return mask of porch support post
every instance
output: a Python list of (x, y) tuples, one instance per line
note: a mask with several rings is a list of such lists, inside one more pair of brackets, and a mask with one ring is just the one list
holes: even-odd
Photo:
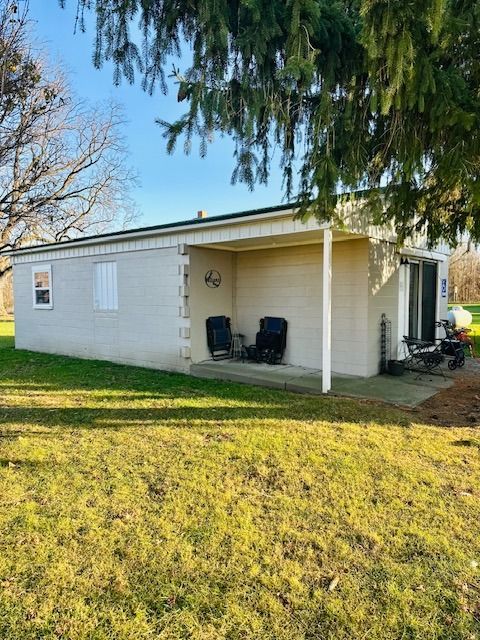
[(402, 359), (405, 357), (403, 340), (403, 336), (409, 334), (409, 300), (410, 278), (409, 265), (400, 263), (398, 278), (399, 286), (398, 322), (397, 329), (397, 347), (394, 351), (397, 359)]
[(332, 287), (332, 232), (331, 228), (324, 229), (323, 256), (323, 277), (322, 306), (323, 319), (322, 336), (322, 393), (328, 393), (331, 388), (331, 309)]

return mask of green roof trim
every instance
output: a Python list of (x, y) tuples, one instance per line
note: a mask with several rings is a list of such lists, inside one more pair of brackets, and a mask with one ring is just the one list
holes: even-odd
[(211, 222), (220, 222), (235, 219), (247, 218), (252, 216), (289, 210), (298, 207), (294, 204), (286, 204), (269, 207), (237, 212), (202, 218), (197, 218), (164, 224), (104, 233), (90, 236), (84, 236), (72, 239), (23, 247), (15, 250), (5, 251), (5, 254), (10, 255), (50, 247), (56, 247), (88, 241), (115, 238), (131, 235), (132, 234), (154, 232), (194, 225), (200, 225)]
[[(9, 255), (41, 249), (48, 247), (58, 247), (83, 242), (122, 237), (139, 233), (144, 233), (160, 231), (194, 225), (200, 225), (211, 222), (220, 222), (235, 219), (247, 218), (252, 216), (290, 210), (298, 209), (298, 202), (296, 203), (290, 203), (268, 207), (224, 214), (203, 218), (194, 218), (187, 220), (163, 224), (103, 233), (98, 235), (86, 236), (61, 241), (28, 246), (13, 250), (1, 251), (0, 255)], [(362, 189), (341, 194), (337, 194), (337, 198), (350, 195), (351, 196), (361, 197), (373, 191), (373, 189)], [(377, 187), (376, 191), (383, 194), (385, 187)]]

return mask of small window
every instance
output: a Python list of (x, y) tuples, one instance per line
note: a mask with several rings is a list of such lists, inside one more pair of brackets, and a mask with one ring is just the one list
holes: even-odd
[(116, 262), (99, 262), (94, 264), (94, 309), (97, 311), (118, 311), (117, 277), (117, 266)]
[(53, 309), (52, 281), (52, 274), (51, 265), (40, 265), (32, 268), (33, 300), (33, 305), (35, 309)]

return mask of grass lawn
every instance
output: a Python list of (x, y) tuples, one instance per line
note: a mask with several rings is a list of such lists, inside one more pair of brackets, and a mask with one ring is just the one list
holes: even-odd
[(411, 423), (412, 415), (360, 401), (304, 396), (108, 364), (12, 350), (13, 323), (0, 322), (0, 551), (0, 639), (62, 639), (333, 640), (480, 639), (480, 434), (472, 428), (444, 429)]

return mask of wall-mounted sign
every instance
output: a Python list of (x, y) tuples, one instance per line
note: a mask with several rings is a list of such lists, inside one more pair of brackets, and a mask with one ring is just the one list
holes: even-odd
[(441, 294), (442, 298), (446, 298), (447, 296), (447, 279), (442, 279), (441, 282)]
[(219, 272), (215, 270), (209, 270), (205, 275), (205, 282), (208, 287), (213, 288), (217, 288), (220, 286), (221, 282), (221, 276)]

